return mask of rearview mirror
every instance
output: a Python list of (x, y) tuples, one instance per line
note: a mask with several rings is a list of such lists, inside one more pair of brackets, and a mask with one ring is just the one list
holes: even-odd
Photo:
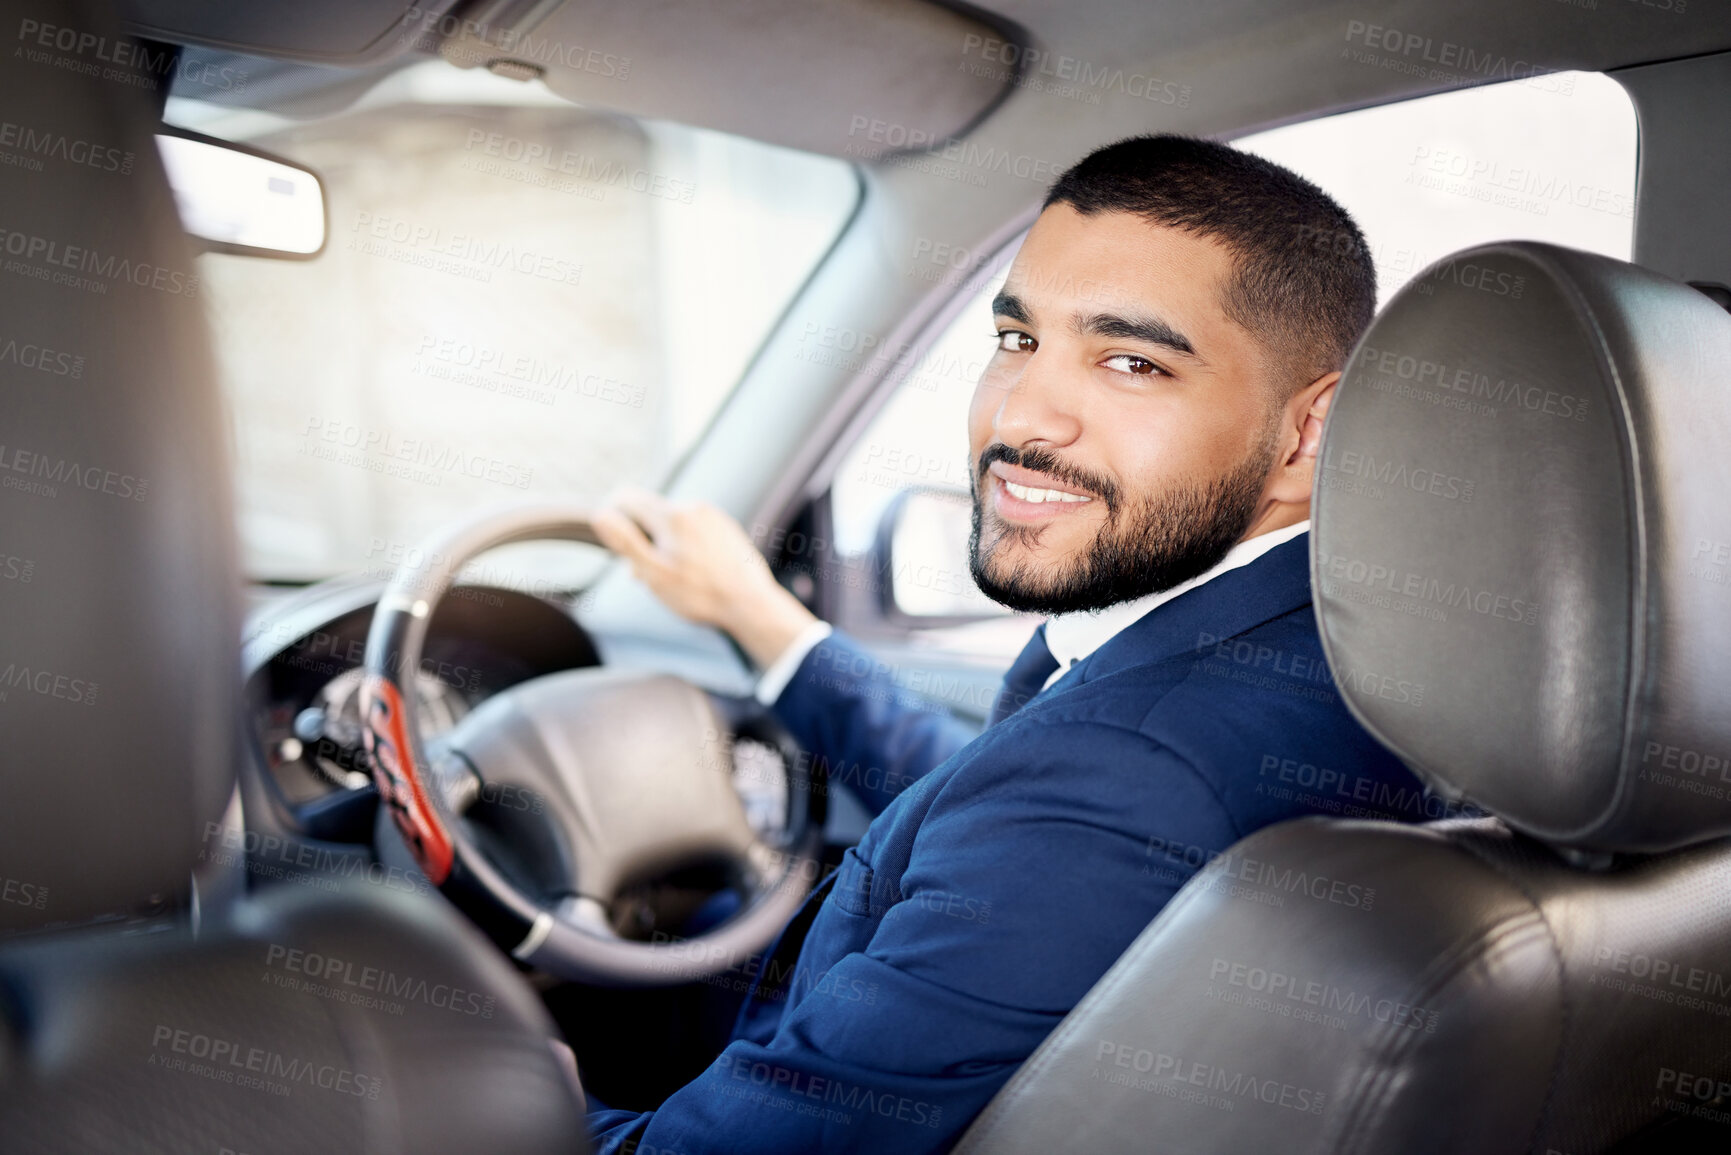
[(184, 229), (213, 251), (286, 259), (310, 259), (323, 250), (327, 228), (324, 188), (316, 174), (283, 158), (191, 131), (166, 127), (155, 136)]

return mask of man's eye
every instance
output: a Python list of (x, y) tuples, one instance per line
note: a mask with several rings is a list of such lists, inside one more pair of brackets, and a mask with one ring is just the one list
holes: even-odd
[(1010, 329), (1005, 329), (997, 332), (996, 336), (999, 350), (1010, 352), (1032, 353), (1037, 347), (1038, 343), (1032, 336), (1022, 331)]
[(1114, 371), (1138, 375), (1156, 375), (1165, 373), (1160, 367), (1144, 358), (1129, 354), (1121, 354), (1110, 357), (1101, 363)]

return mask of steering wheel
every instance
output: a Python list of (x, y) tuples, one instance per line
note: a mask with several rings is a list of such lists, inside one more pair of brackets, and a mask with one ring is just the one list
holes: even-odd
[[(483, 701), (429, 752), (416, 726), (414, 683), (431, 614), (465, 563), (486, 550), (512, 542), (555, 539), (597, 544), (584, 506), (538, 502), (487, 513), (424, 541), (417, 565), (398, 568), (377, 605), (366, 646), (362, 698), (365, 743), (381, 799), (419, 869), (493, 940), (517, 959), (561, 977), (608, 986), (656, 986), (689, 982), (724, 971), (762, 952), (802, 904), (817, 875), (823, 812), (822, 784), (763, 711), (731, 720), (711, 694), (675, 676), (588, 667), (534, 678)], [(622, 937), (608, 915), (620, 893), (671, 871), (699, 864), (720, 870), (742, 896), (739, 911), (712, 929), (689, 937), (646, 942)], [(780, 749), (788, 803), (780, 838), (757, 834), (733, 785), (735, 738), (749, 735)]]

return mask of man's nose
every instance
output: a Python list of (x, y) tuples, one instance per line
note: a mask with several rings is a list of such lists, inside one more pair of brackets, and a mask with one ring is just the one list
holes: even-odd
[(1028, 356), (1016, 378), (1009, 382), (993, 418), (993, 431), (997, 439), (1017, 449), (1035, 442), (1064, 447), (1076, 441), (1082, 433), (1082, 424), (1076, 403), (1079, 391), (1074, 381), (1066, 381), (1056, 358), (1042, 348)]

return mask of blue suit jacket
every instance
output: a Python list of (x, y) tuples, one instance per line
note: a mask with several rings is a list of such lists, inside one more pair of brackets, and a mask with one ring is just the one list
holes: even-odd
[[(1440, 816), (1442, 804), (1353, 721), (1332, 687), (1311, 608), (1305, 535), (1158, 607), (1102, 646), (1020, 710), (969, 742), (958, 723), (906, 700), (887, 670), (839, 634), (810, 653), (776, 708), (807, 749), (827, 756), (838, 779), (884, 809), (775, 947), (727, 1047), (706, 1072), (649, 1113), (598, 1111), (589, 1119), (601, 1151), (642, 1153), (923, 1152), (945, 1150), (1063, 1017), (1200, 866), (1258, 827), (1307, 814), (1384, 816), (1415, 821)], [(1370, 902), (1370, 895), (1319, 876), (1244, 880), (1273, 889), (1283, 901)]]

